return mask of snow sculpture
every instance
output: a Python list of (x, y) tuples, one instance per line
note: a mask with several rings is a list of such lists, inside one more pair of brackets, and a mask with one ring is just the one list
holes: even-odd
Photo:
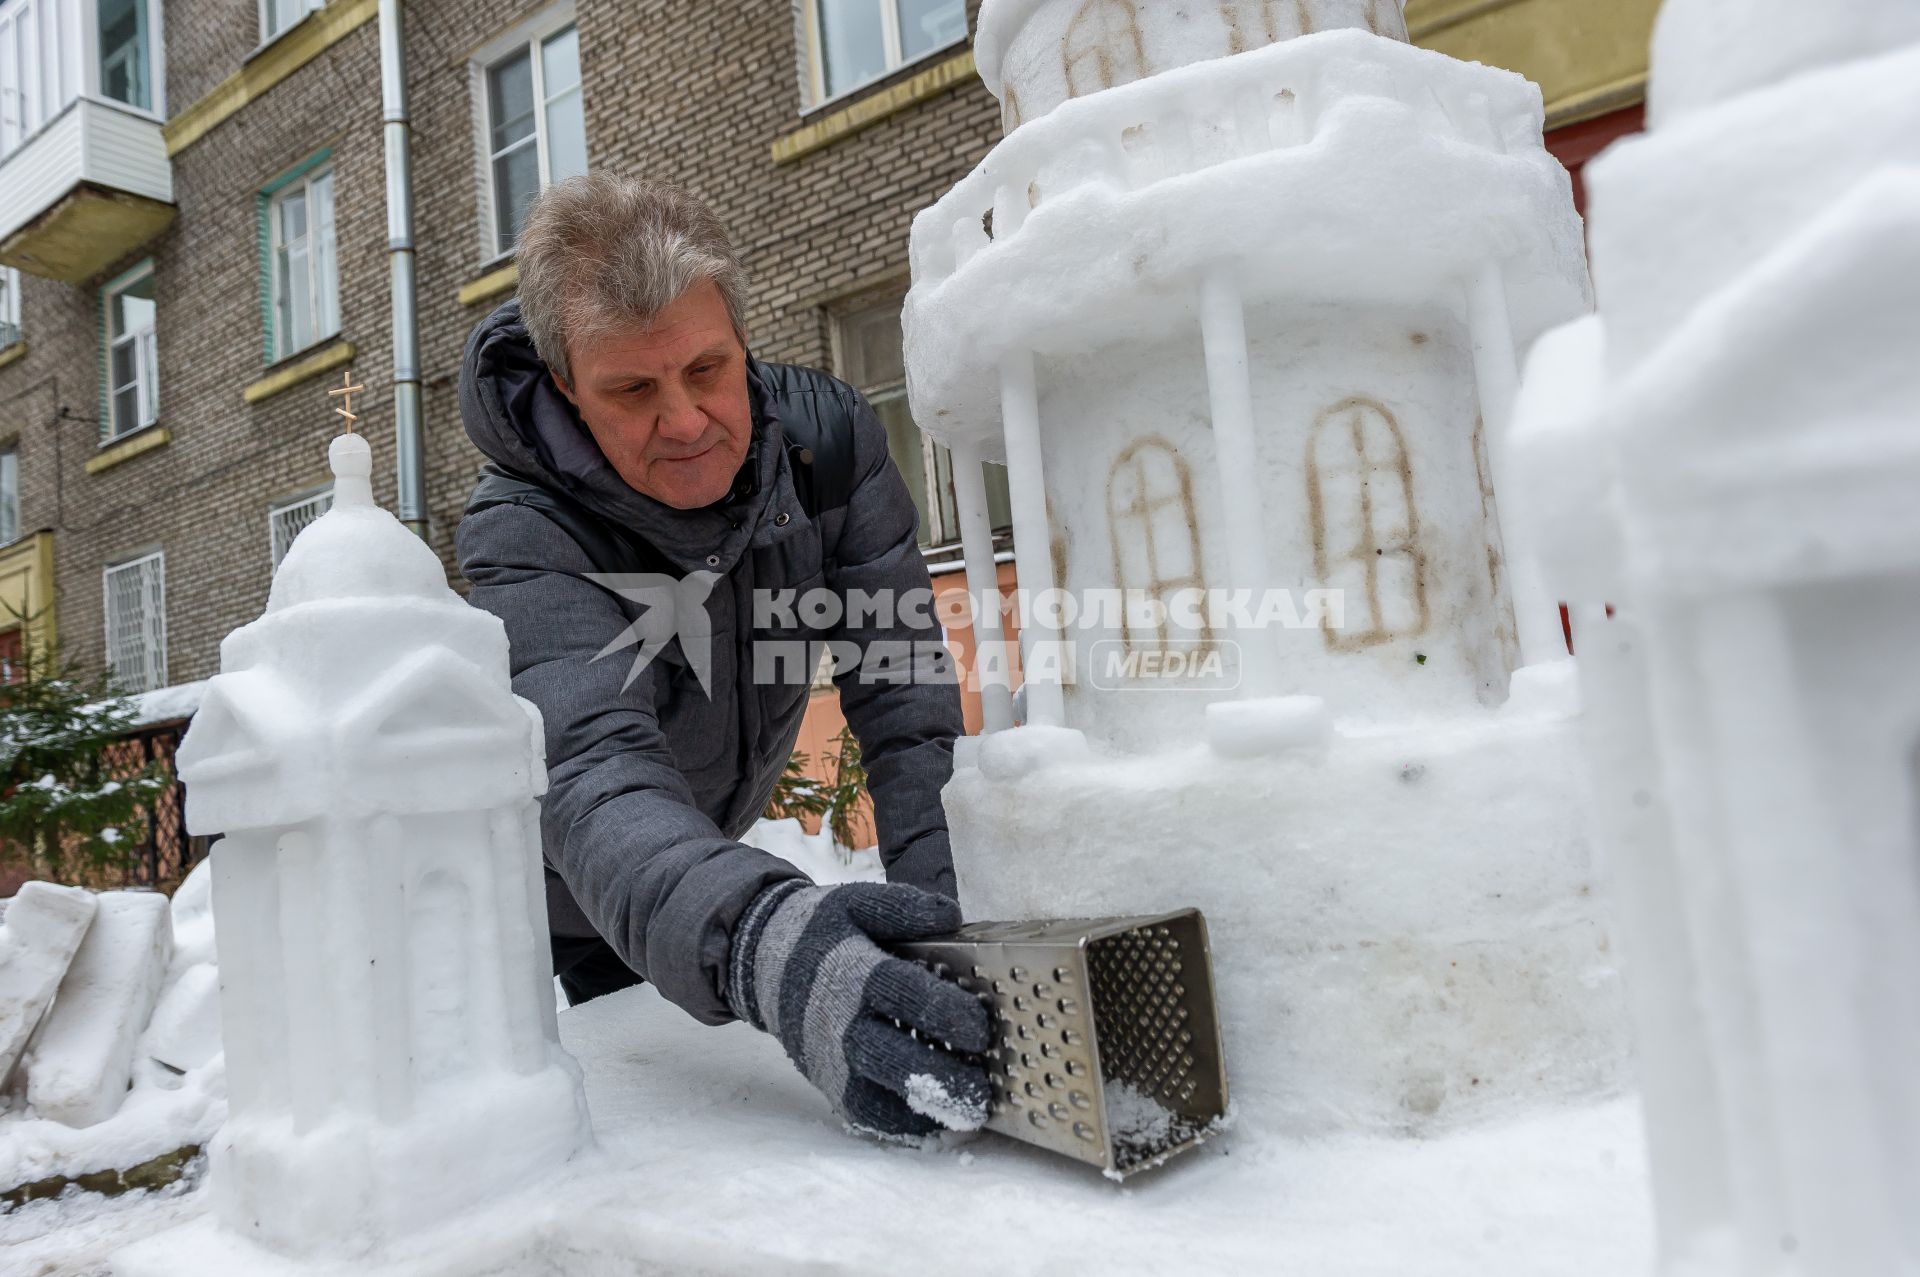
[(539, 866), (536, 797), (544, 790), (543, 739), (536, 709), (509, 693), (508, 641), (499, 620), (469, 607), (450, 590), (435, 554), (372, 500), (367, 442), (352, 433), (333, 440), (334, 506), (299, 536), (274, 578), (265, 615), (224, 639), (221, 664), (178, 755), (191, 830), (224, 835), (212, 860), (231, 1119), (211, 1148), (218, 1219), (231, 1232), (289, 1253), (365, 1251), (512, 1188), (569, 1158), (590, 1139), (578, 1071), (558, 1045)]
[[(1159, 5), (1115, 0), (986, 0), (975, 45), (982, 74), (1018, 124), (977, 170), (915, 221), (906, 344), (915, 417), (952, 448), (974, 598), (992, 591), (978, 464), (1007, 464), (1022, 592), (1026, 725), (1010, 730), (1004, 675), (986, 675), (987, 735), (963, 744), (946, 801), (969, 916), (995, 918), (1134, 914), (1194, 902), (1211, 923), (1235, 1095), (1244, 1113), (1284, 1128), (1419, 1130), (1516, 1105), (1613, 1089), (1626, 1052), (1623, 1022), (1593, 881), (1558, 611), (1498, 516), (1504, 430), (1516, 388), (1516, 346), (1589, 306), (1580, 230), (1565, 172), (1543, 149), (1540, 93), (1518, 76), (1410, 47), (1398, 4), (1345, 0)], [(1103, 611), (1102, 590), (1171, 608)], [(991, 612), (977, 621), (989, 659), (1000, 631)], [(1070, 620), (1048, 600), (1056, 585), (1080, 611)]]
[(1669, 0), (1656, 31), (1649, 134), (1620, 144), (1588, 169), (1601, 314), (1543, 338), (1532, 359), (1515, 448), (1545, 561), (1571, 600), (1592, 725), (1590, 754), (1620, 906), (1665, 1259), (1671, 1272), (1877, 1274), (1920, 1272), (1920, 999), (1920, 672), (1912, 646), (1920, 625), (1920, 344), (1920, 8), (1905, 0)]

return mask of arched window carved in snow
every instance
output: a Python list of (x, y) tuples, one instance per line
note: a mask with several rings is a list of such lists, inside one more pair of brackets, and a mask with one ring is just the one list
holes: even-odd
[(1198, 631), (1165, 614), (1181, 591), (1205, 591), (1201, 545), (1189, 466), (1169, 443), (1156, 435), (1138, 439), (1119, 454), (1111, 468), (1107, 488), (1107, 510), (1114, 559), (1115, 581), (1124, 599), (1137, 596), (1159, 601), (1164, 613), (1151, 625), (1122, 607), (1123, 650), (1130, 653), (1149, 643), (1161, 649), (1195, 652), (1210, 648), (1213, 636), (1203, 614)]
[(1144, 78), (1147, 73), (1144, 46), (1134, 0), (1086, 0), (1069, 25), (1063, 50), (1063, 60), (1070, 96), (1076, 97)]
[[(1274, 43), (1314, 33), (1318, 29), (1308, 0), (1221, 0), (1221, 8), (1229, 27), (1230, 51), (1237, 53), (1260, 45)], [(1383, 6), (1391, 0), (1366, 0), (1361, 20), (1367, 30), (1375, 34), (1391, 35), (1397, 25), (1389, 19)]]
[(1399, 423), (1385, 406), (1367, 397), (1353, 397), (1328, 408), (1317, 419), (1307, 448), (1306, 477), (1316, 576), (1323, 587), (1344, 591), (1345, 626), (1323, 630), (1329, 648), (1351, 652), (1424, 631), (1428, 625), (1427, 570), (1410, 462)]

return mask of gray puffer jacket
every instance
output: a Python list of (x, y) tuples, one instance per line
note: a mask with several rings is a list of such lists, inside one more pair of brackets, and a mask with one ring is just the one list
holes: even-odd
[[(773, 882), (803, 876), (787, 862), (737, 842), (763, 809), (788, 758), (809, 698), (806, 669), (781, 682), (755, 683), (753, 642), (808, 640), (939, 642), (939, 626), (925, 610), (878, 625), (753, 624), (756, 590), (910, 591), (930, 586), (916, 542), (916, 511), (887, 451), (885, 430), (857, 392), (821, 372), (749, 361), (754, 437), (733, 494), (714, 506), (679, 512), (634, 491), (617, 475), (547, 374), (510, 301), (477, 327), (466, 348), (459, 389), (467, 434), (490, 460), (456, 536), (472, 602), (502, 618), (510, 639), (514, 690), (543, 711), (550, 787), (541, 807), (550, 924), (556, 937), (600, 936), (669, 999), (709, 1024), (732, 1019), (724, 997), (732, 929), (755, 895)], [(863, 681), (855, 670), (837, 676), (842, 707), (863, 749), (887, 877), (953, 895), (954, 879), (940, 791), (950, 776), (952, 740), (963, 729), (958, 691), (952, 683)], [(593, 659), (647, 608), (587, 579), (590, 573), (664, 573), (677, 578), (698, 571), (722, 573), (704, 602), (712, 628), (709, 696), (674, 638), (624, 691), (635, 648)]]

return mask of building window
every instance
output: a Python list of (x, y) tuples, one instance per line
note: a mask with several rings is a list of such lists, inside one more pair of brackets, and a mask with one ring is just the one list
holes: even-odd
[(490, 256), (508, 253), (515, 244), (530, 203), (546, 185), (587, 171), (578, 35), (569, 7), (548, 13), (497, 41), (475, 63), (477, 109)]
[(15, 268), (0, 266), (0, 349), (4, 349), (22, 340), (20, 291), (21, 285), (19, 272)]
[[(901, 298), (888, 301), (839, 315), (835, 327), (835, 363), (843, 378), (862, 392), (887, 430), (890, 454), (905, 480), (919, 515), (919, 542), (926, 549), (954, 546), (960, 536), (950, 451), (924, 435), (912, 420), (907, 397), (900, 315)], [(1012, 527), (1006, 473), (1003, 466), (988, 465), (985, 476), (990, 522), (996, 531)]]
[(103, 295), (107, 346), (106, 373), (107, 408), (103, 418), (103, 440), (111, 440), (152, 424), (158, 416), (158, 392), (155, 283), (151, 263), (144, 263), (107, 286)]
[(333, 177), (331, 168), (316, 159), (263, 192), (268, 304), (268, 363), (280, 360), (340, 331)]
[(815, 105), (854, 90), (930, 54), (964, 41), (967, 33), (964, 0), (803, 0), (803, 46), (807, 55), (808, 100)]
[(301, 531), (331, 507), (334, 492), (330, 489), (273, 507), (269, 511), (270, 550), (272, 567), (277, 570), (294, 540)]
[(107, 663), (118, 690), (131, 694), (166, 686), (166, 648), (164, 554), (158, 551), (106, 568), (104, 575)]
[(97, 7), (100, 93), (105, 97), (145, 110), (153, 110), (150, 21), (147, 0), (98, 0)]
[(270, 41), (296, 25), (309, 13), (324, 7), (325, 0), (261, 0), (260, 13), (262, 42)]
[(18, 538), (20, 526), (19, 507), (18, 454), (15, 448), (0, 449), (0, 545), (8, 544)]

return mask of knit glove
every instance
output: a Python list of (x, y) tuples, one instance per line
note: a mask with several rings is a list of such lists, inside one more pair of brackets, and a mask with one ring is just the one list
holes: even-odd
[(880, 945), (951, 933), (962, 921), (957, 903), (908, 885), (865, 883), (823, 888), (791, 880), (768, 887), (755, 898), (733, 933), (727, 997), (738, 1017), (778, 1038), (805, 1077), (829, 1098), (841, 1118), (855, 1131), (890, 1139), (921, 1139), (944, 1129), (978, 1130), (987, 1119), (991, 1088), (985, 1065), (977, 1059), (990, 1045), (991, 1017), (981, 1001), (919, 964), (889, 955)]

